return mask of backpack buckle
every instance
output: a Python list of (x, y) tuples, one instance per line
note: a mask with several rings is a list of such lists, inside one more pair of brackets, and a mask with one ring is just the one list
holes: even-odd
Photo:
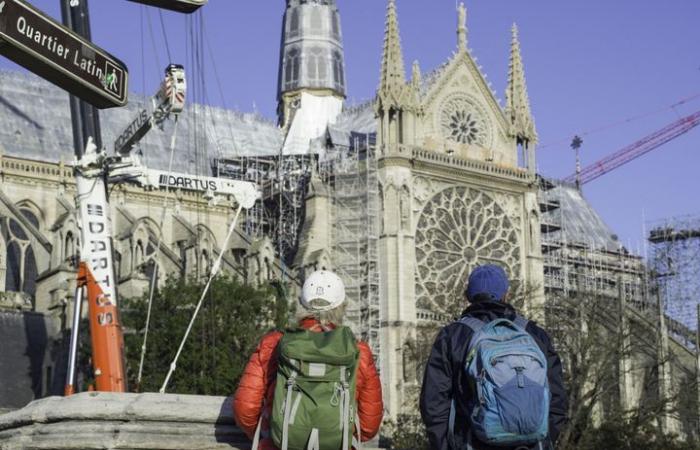
[(525, 386), (523, 371), (524, 371), (524, 367), (515, 367), (516, 374), (517, 378), (518, 387), (520, 388), (524, 388)]

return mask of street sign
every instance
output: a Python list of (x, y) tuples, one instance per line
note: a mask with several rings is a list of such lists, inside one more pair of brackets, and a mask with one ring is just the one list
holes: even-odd
[(128, 70), (124, 63), (54, 20), (24, 0), (0, 0), (0, 53), (31, 71), (99, 108), (117, 107), (126, 105), (128, 96)]
[(208, 0), (128, 0), (137, 3), (139, 3), (180, 12), (191, 13), (195, 11), (207, 3)]

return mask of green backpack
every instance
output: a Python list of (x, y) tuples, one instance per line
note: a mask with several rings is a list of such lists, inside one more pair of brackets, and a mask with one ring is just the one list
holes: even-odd
[(348, 327), (339, 327), (333, 330), (324, 332), (314, 332), (303, 329), (290, 330), (285, 333), (278, 346), (278, 368), (270, 424), (271, 436), (276, 447), (282, 450), (349, 450), (353, 444), (353, 427), (360, 428), (355, 397), (356, 387), (356, 375), (359, 353), (354, 335)]

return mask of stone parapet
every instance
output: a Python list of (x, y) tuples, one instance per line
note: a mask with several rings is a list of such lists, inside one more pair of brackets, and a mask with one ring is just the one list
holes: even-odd
[(87, 392), (68, 397), (51, 397), (35, 401), (22, 409), (0, 416), (0, 449), (151, 449), (166, 450), (177, 449), (249, 449), (251, 444), (244, 434), (235, 426), (230, 405), (230, 398), (220, 397), (162, 394), (130, 394)]

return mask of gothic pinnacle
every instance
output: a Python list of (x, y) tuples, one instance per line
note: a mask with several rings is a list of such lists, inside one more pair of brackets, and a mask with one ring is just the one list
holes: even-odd
[(422, 76), (420, 67), (419, 62), (418, 60), (414, 60), (412, 68), (412, 82), (415, 88), (420, 88), (420, 87), (422, 83)]
[(467, 28), (466, 24), (467, 18), (467, 11), (464, 3), (460, 3), (458, 10), (458, 27), (457, 31), (458, 37), (458, 47), (460, 52), (467, 51)]
[(403, 57), (400, 40), (399, 29), (395, 0), (389, 0), (387, 8), (386, 24), (380, 83), (380, 91), (391, 91), (396, 89), (405, 85), (405, 73)]
[(511, 125), (513, 134), (517, 136), (518, 138), (532, 142), (536, 141), (537, 137), (531, 112), (520, 48), (517, 25), (513, 23), (508, 86), (506, 92), (506, 114)]

